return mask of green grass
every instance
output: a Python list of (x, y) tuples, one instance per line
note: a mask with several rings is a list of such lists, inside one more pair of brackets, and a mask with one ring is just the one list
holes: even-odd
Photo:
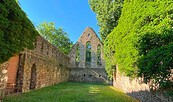
[(23, 93), (17, 96), (9, 96), (2, 102), (138, 102), (137, 100), (125, 94), (120, 90), (111, 86), (104, 84), (92, 83), (73, 83), (70, 82), (66, 83), (61, 83), (57, 85), (43, 88), (41, 89), (25, 93)]

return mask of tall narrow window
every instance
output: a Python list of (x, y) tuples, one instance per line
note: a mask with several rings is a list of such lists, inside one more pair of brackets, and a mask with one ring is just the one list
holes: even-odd
[(76, 62), (79, 62), (79, 45), (77, 45), (76, 50)]
[(36, 69), (36, 65), (34, 63), (31, 69), (31, 73), (30, 86), (30, 90), (34, 90), (36, 87), (36, 74), (37, 76)]
[(41, 44), (41, 52), (43, 52), (43, 41)]
[(47, 56), (49, 53), (49, 46), (47, 44)]
[(101, 65), (101, 47), (102, 46), (98, 45), (97, 50), (97, 64), (100, 65)]
[(91, 44), (92, 43), (88, 42), (86, 44), (86, 62), (91, 62)]

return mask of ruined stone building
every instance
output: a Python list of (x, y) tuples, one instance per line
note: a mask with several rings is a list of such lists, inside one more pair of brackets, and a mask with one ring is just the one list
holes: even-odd
[[(26, 92), (48, 86), (54, 85), (63, 82), (108, 82), (108, 78), (105, 69), (105, 63), (103, 53), (103, 46), (99, 38), (91, 27), (87, 27), (80, 37), (71, 50), (68, 55), (66, 55), (60, 51), (54, 46), (41, 36), (37, 37), (34, 44), (36, 49), (30, 50), (27, 49), (23, 52), (18, 55), (11, 57), (10, 60), (0, 65), (0, 99), (5, 95), (17, 92)], [(140, 100), (147, 102), (153, 102), (157, 99), (157, 102), (172, 102), (170, 98), (169, 99), (165, 98), (162, 94), (153, 95), (150, 91), (150, 85), (143, 83), (143, 78), (138, 78), (132, 79), (124, 75), (119, 72), (117, 67), (116, 71), (113, 71), (113, 86), (117, 87), (126, 93)]]
[(8, 94), (16, 92), (25, 92), (36, 89), (57, 84), (61, 82), (73, 81), (78, 82), (106, 82), (107, 80), (107, 76), (104, 67), (105, 67), (102, 46), (102, 42), (101, 44), (100, 40), (92, 28), (87, 27), (77, 42), (73, 47), (69, 53), (68, 56), (63, 53), (41, 36), (37, 37), (34, 44), (35, 45), (35, 49), (34, 50), (30, 50), (26, 49), (25, 51), (20, 53), (20, 54), (13, 57), (8, 61), (2, 64), (0, 64), (0, 98), (1, 98), (5, 95), (3, 94)]
[(107, 75), (105, 69), (105, 63), (103, 53), (103, 46), (99, 38), (93, 29), (89, 27), (87, 27), (82, 34), (71, 50), (68, 55), (69, 56), (71, 60), (70, 61), (70, 67), (69, 67), (71, 71), (70, 74), (69, 81), (80, 82), (105, 82), (108, 80)]

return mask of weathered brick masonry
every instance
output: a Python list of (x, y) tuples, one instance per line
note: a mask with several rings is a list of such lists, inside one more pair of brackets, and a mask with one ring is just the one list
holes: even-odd
[(114, 86), (120, 89), (125, 92), (125, 93), (142, 101), (143, 102), (171, 102), (173, 101), (172, 97), (166, 95), (166, 90), (159, 91), (155, 92), (153, 92), (149, 89), (151, 89), (150, 84), (145, 84), (143, 78), (138, 77), (140, 78), (131, 79), (131, 78), (126, 76), (122, 73), (119, 72), (118, 67), (117, 68), (115, 72), (113, 72), (113, 86)]
[[(103, 55), (103, 46), (99, 38), (96, 34), (92, 28), (87, 27), (77, 42), (69, 53), (68, 56), (63, 53), (47, 41), (47, 40), (40, 36), (36, 38), (34, 45), (35, 45), (35, 49), (34, 50), (30, 50), (26, 49), (25, 51), (20, 53), (20, 54), (13, 57), (8, 61), (0, 65), (0, 98), (1, 98), (5, 95), (3, 94), (8, 94), (16, 92), (27, 92), (31, 90), (37, 89), (48, 86), (60, 83), (61, 82), (71, 81), (74, 82), (107, 82), (108, 80), (107, 74), (105, 70), (105, 63)], [(86, 60), (86, 45), (87, 41), (91, 43), (91, 50), (90, 55), (91, 59), (89, 63)], [(79, 48), (79, 61), (76, 61), (76, 57), (77, 45)], [(98, 52), (98, 47), (100, 48), (100, 52)], [(98, 53), (99, 55), (101, 57), (98, 57)]]
[(35, 49), (33, 50), (27, 50), (27, 49), (23, 52), (18, 55), (20, 56), (15, 56), (11, 58), (7, 62), (0, 65), (0, 79), (1, 77), (0, 84), (0, 97), (3, 97), (6, 90), (6, 94), (9, 94), (9, 92), (26, 92), (34, 89), (38, 89), (43, 87), (52, 85), (57, 84), (61, 82), (66, 82), (69, 76), (69, 71), (67, 68), (69, 65), (70, 58), (60, 51), (46, 40), (42, 37), (40, 36), (36, 38), (35, 45)]
[(9, 64), (9, 62), (4, 62), (6, 63), (0, 64), (0, 100), (3, 96), (4, 97), (6, 85), (7, 85), (8, 74), (6, 73), (8, 73), (7, 68)]

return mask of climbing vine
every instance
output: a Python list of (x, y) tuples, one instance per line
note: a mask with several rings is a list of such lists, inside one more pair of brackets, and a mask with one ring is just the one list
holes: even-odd
[(16, 1), (17, 0), (0, 0), (0, 37), (0, 63), (2, 63), (6, 61), (15, 54), (17, 54), (22, 51), (26, 48), (30, 49), (34, 48), (33, 45), (34, 39), (35, 41), (36, 36), (38, 36), (38, 33), (30, 20), (28, 19), (26, 14), (25, 13), (20, 7)]
[(105, 41), (104, 48), (106, 63), (106, 69), (108, 73), (110, 78), (113, 77), (111, 71), (115, 70), (115, 65), (117, 65), (120, 72), (125, 72), (125, 75), (132, 77), (138, 76), (144, 76), (146, 82), (148, 82), (152, 79), (155, 79), (155, 84), (159, 84), (160, 86), (164, 86), (170, 83), (170, 71), (173, 65), (173, 49), (172, 51), (173, 41), (173, 4), (172, 0), (125, 0), (124, 3), (121, 16), (117, 26), (108, 36)]

